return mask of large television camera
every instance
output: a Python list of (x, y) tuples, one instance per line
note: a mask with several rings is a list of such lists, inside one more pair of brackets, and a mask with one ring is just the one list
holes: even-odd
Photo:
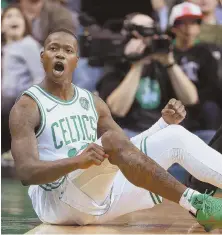
[[(81, 24), (84, 28), (82, 35), (79, 36), (80, 56), (83, 57), (88, 58), (89, 65), (94, 66), (103, 66), (106, 64), (112, 64), (123, 63), (127, 61), (132, 62), (137, 61), (155, 52), (168, 53), (170, 49), (170, 42), (169, 38), (161, 34), (157, 27), (150, 28), (133, 24), (121, 25), (121, 28), (127, 33), (123, 35), (119, 31), (113, 30), (115, 23), (107, 25), (103, 27), (99, 26), (94, 19), (86, 15), (81, 15), (79, 18)], [(124, 49), (127, 42), (134, 37), (132, 33), (134, 31), (138, 32), (141, 36), (146, 37), (152, 37), (151, 43), (147, 46), (142, 54), (136, 54), (124, 55)]]

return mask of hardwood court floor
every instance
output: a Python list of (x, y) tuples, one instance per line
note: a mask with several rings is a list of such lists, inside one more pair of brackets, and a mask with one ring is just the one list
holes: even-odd
[[(44, 225), (42, 224), (35, 228), (29, 231), (28, 234), (93, 234), (156, 234), (207, 234), (203, 229), (195, 220), (195, 219), (179, 206), (174, 203), (165, 200), (161, 205), (159, 205), (152, 209), (135, 212), (118, 218), (118, 220), (114, 221), (117, 225), (96, 226), (60, 226)], [(222, 234), (222, 229), (217, 229), (209, 233), (214, 234)], [(121, 221), (125, 222), (124, 226), (117, 224)], [(126, 221), (130, 221), (130, 225), (126, 223)], [(219, 195), (222, 197), (222, 194)]]

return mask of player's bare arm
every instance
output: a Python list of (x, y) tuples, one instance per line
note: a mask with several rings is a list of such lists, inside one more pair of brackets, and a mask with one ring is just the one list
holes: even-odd
[(35, 131), (38, 127), (40, 123), (40, 115), (37, 104), (28, 96), (22, 96), (20, 100), (16, 103), (12, 110), (10, 114), (10, 118), (9, 122), (12, 139), (11, 148), (12, 153), (15, 163), (17, 174), (19, 178), (24, 185), (41, 184), (49, 183), (54, 181), (67, 174), (77, 169), (84, 169), (89, 167), (92, 165), (100, 165), (101, 163), (107, 155), (104, 154), (103, 148), (95, 144), (91, 144), (84, 150), (82, 154), (74, 158), (67, 158), (59, 160), (53, 161), (43, 161), (39, 159), (39, 155), (37, 146), (38, 144), (35, 134)]
[(99, 117), (98, 124), (98, 137), (100, 137), (106, 132), (109, 130), (113, 130), (119, 133), (124, 136), (125, 136), (125, 134), (121, 127), (113, 120), (110, 110), (105, 102), (99, 97), (95, 95), (94, 96), (94, 100), (97, 112)]
[[(125, 134), (121, 127), (113, 120), (111, 113), (107, 105), (102, 99), (95, 95), (94, 96), (94, 100), (99, 117), (98, 126), (98, 136), (102, 136), (103, 134), (109, 130), (112, 130), (120, 133), (125, 136)], [(170, 99), (166, 106), (164, 108), (161, 113), (164, 120), (167, 124), (179, 124), (183, 121), (186, 116), (186, 111), (184, 106), (181, 101), (177, 100), (173, 98), (174, 99)]]
[[(160, 195), (173, 201), (178, 202), (182, 194), (186, 188), (176, 180), (155, 162), (149, 158), (136, 148), (125, 135), (120, 127), (114, 121), (106, 104), (98, 97), (94, 96), (95, 101), (98, 114), (99, 114), (99, 119), (98, 126), (99, 134), (102, 135), (102, 143), (106, 153), (109, 155), (109, 160), (112, 164), (117, 165), (125, 176), (129, 181), (137, 186), (142, 187)], [(170, 100), (170, 104), (165, 107), (165, 115), (173, 117), (167, 121), (169, 122), (178, 121), (178, 117), (175, 115), (180, 107), (180, 103), (176, 102), (176, 100)], [(169, 195), (168, 191), (177, 189), (178, 194)], [(175, 109), (170, 114), (169, 110)], [(166, 113), (168, 110), (168, 115)]]
[[(120, 127), (114, 121), (106, 104), (98, 97), (94, 96), (95, 101), (98, 114), (99, 114), (99, 119), (98, 126), (99, 134), (102, 135), (102, 143), (106, 153), (109, 155), (109, 160), (111, 164), (117, 165), (128, 180), (132, 183), (139, 187), (142, 187), (160, 195), (173, 201), (178, 202), (182, 193), (187, 189), (177, 181), (169, 174), (155, 162), (150, 158), (149, 158), (136, 148), (125, 135)], [(168, 118), (168, 122), (178, 121), (179, 116), (174, 114), (182, 110), (180, 103), (173, 99), (169, 101), (168, 106), (165, 107), (164, 112)], [(177, 187), (178, 194), (169, 195), (169, 190), (175, 190)]]

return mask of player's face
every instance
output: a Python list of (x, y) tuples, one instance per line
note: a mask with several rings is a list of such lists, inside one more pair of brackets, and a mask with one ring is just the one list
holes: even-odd
[(10, 8), (5, 13), (4, 17), (2, 20), (2, 32), (5, 34), (6, 40), (12, 41), (10, 40), (18, 40), (22, 38), (24, 34), (25, 30), (25, 21), (24, 17), (19, 9), (15, 8)]
[(77, 52), (77, 42), (75, 38), (71, 35), (67, 33), (59, 32), (50, 35), (45, 46), (43, 53), (41, 53), (41, 57), (44, 68), (48, 77), (49, 78), (54, 80), (57, 82), (61, 82), (70, 77), (71, 77), (74, 70), (77, 64), (78, 59)]

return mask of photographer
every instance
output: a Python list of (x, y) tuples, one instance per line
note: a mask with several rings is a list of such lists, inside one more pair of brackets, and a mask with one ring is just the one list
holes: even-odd
[[(215, 133), (221, 123), (221, 111), (219, 107), (222, 107), (221, 92), (221, 88), (219, 84), (221, 77), (221, 70), (222, 66), (221, 61), (221, 54), (220, 50), (217, 46), (212, 44), (200, 43), (197, 39), (200, 33), (202, 14), (201, 9), (196, 4), (186, 2), (185, 3), (179, 4), (173, 7), (169, 20), (171, 31), (175, 36), (175, 40), (173, 41), (174, 47), (174, 55), (177, 62), (186, 74), (188, 80), (196, 87), (196, 102), (192, 102), (191, 105), (187, 105), (188, 116), (184, 122), (185, 127), (196, 134), (206, 142), (209, 143), (209, 142)], [(172, 84), (177, 95), (177, 99), (182, 99), (181, 95), (182, 95), (178, 88), (183, 83), (178, 79), (171, 79)], [(163, 63), (166, 56), (160, 55), (154, 58)], [(174, 66), (167, 70), (169, 75), (174, 68)]]
[[(113, 69), (103, 76), (97, 88), (99, 94), (107, 103), (112, 113), (116, 120), (124, 129), (129, 137), (131, 137), (147, 129), (159, 118), (161, 110), (170, 98), (177, 96), (184, 104), (189, 105), (196, 103), (198, 99), (197, 90), (194, 85), (176, 63), (173, 56), (172, 52), (168, 53), (163, 64), (160, 63), (153, 60), (151, 54), (151, 43), (153, 36), (143, 37), (137, 32), (133, 31), (132, 33), (134, 37), (129, 41), (125, 47), (125, 55), (129, 56), (135, 54), (142, 54), (147, 46), (150, 51), (149, 55), (144, 58), (132, 63), (128, 62), (115, 65)], [(127, 28), (127, 24), (142, 26), (148, 28), (154, 28), (154, 21), (148, 16), (136, 13), (127, 16), (124, 22), (124, 28)], [(176, 92), (173, 91), (171, 83), (175, 84), (177, 87)], [(123, 29), (122, 34), (127, 33)]]

